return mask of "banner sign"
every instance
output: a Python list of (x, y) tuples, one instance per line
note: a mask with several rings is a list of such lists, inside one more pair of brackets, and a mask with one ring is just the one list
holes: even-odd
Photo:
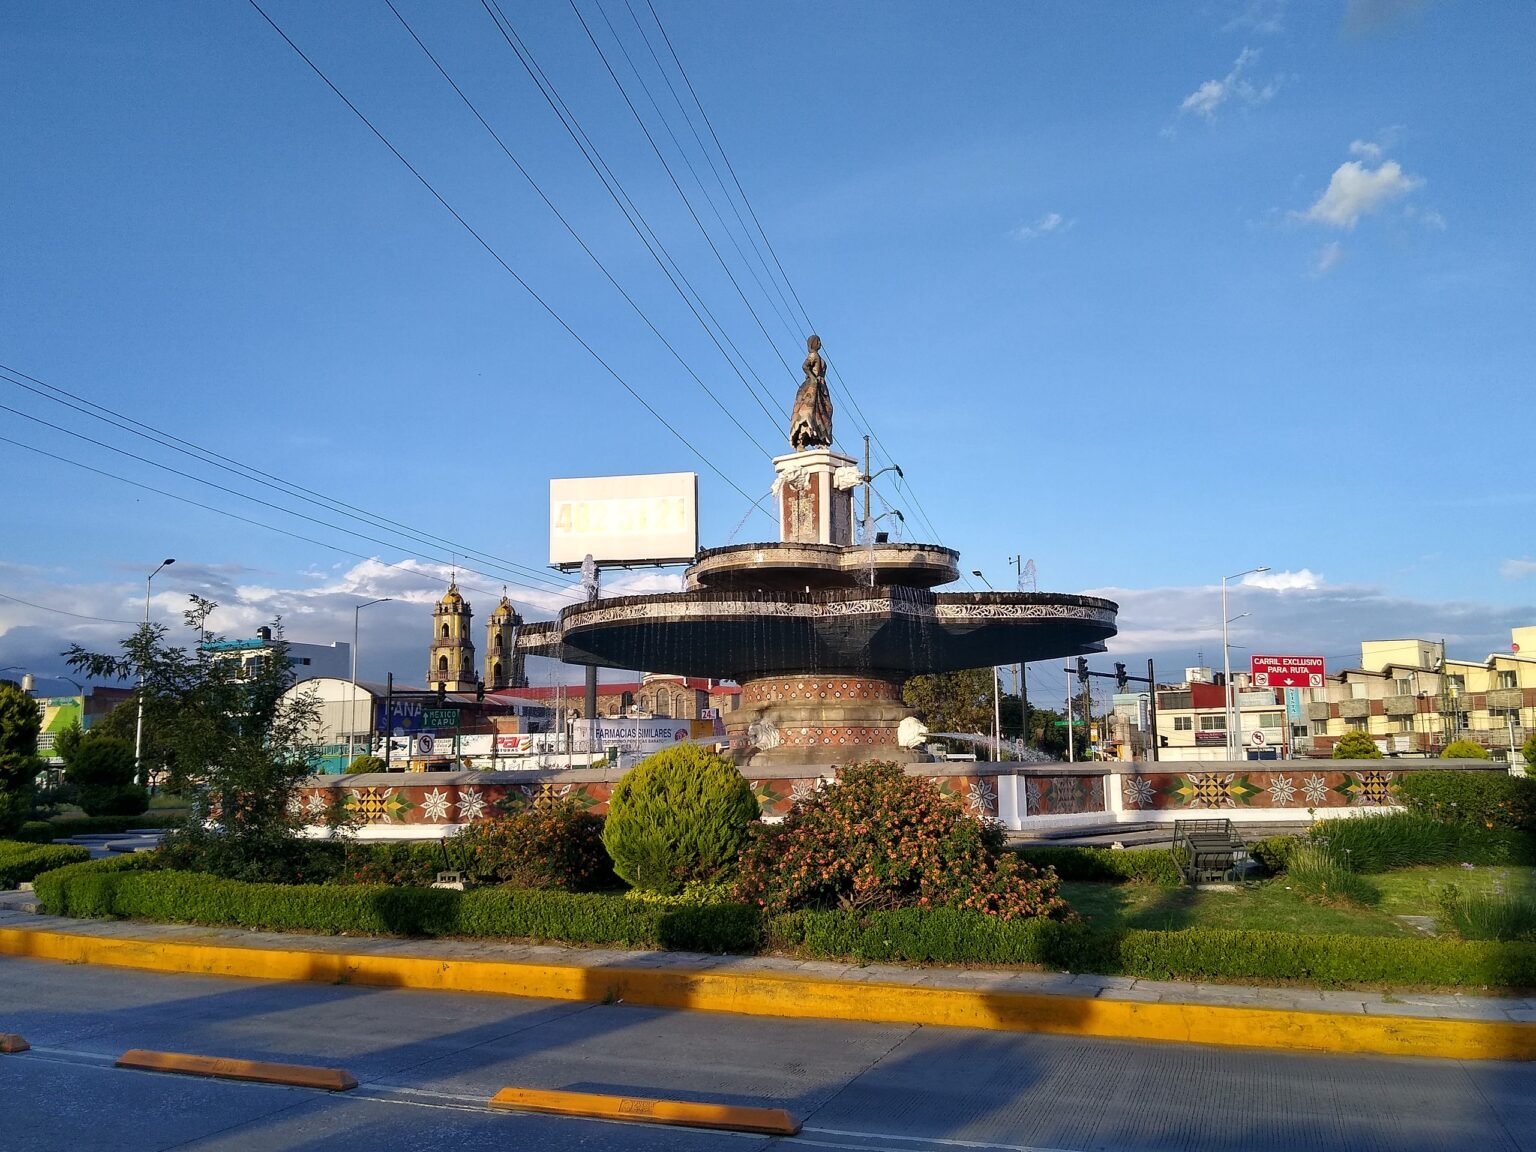
[(1325, 661), (1323, 657), (1254, 655), (1251, 659), (1251, 674), (1253, 686), (1260, 688), (1279, 687), (1303, 687), (1320, 688), (1324, 686), (1325, 670)]
[(421, 731), (429, 726), (424, 723), (423, 714), (424, 710), (420, 700), (378, 700), (375, 716), (376, 731), (393, 735), (408, 735)]
[(618, 747), (621, 751), (646, 753), (658, 751), (673, 744), (690, 741), (692, 735), (689, 720), (603, 718), (592, 721), (577, 721), (573, 727), (571, 747), (572, 752), (602, 751), (610, 747)]

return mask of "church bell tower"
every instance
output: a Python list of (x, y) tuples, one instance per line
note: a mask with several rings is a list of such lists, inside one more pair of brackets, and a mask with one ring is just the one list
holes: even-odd
[(524, 655), (516, 649), (517, 631), (524, 622), (504, 592), (503, 596), (487, 623), (486, 648), (484, 658), (484, 682), (489, 690), (527, 687)]
[(458, 591), (455, 579), (433, 610), (433, 635), (427, 679), (428, 689), (434, 689), (440, 684), (449, 692), (472, 692), (476, 690), (475, 667), (475, 650), (470, 635), (472, 609)]

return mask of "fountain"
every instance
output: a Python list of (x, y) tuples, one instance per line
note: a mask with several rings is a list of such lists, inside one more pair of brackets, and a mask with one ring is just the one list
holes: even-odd
[(853, 490), (869, 481), (853, 458), (833, 450), (832, 409), (818, 337), (812, 336), (791, 418), (791, 452), (774, 459), (779, 541), (702, 550), (687, 571), (685, 592), (601, 598), (565, 608), (556, 621), (524, 626), (516, 643), (525, 652), (576, 664), (735, 680), (742, 686), (741, 707), (728, 724), (735, 756), (744, 769), (825, 765), (863, 759), (918, 760), (923, 733), (902, 701), (901, 685), (910, 676), (1101, 652), (1115, 628), (1117, 605), (1101, 598), (1051, 593), (933, 591), (959, 578), (958, 552), (933, 544), (853, 542)]

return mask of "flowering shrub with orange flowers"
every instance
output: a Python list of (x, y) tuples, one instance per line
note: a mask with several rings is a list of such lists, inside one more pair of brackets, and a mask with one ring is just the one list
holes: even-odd
[(909, 907), (969, 909), (1004, 918), (1071, 916), (1052, 869), (1037, 870), (1003, 850), (1003, 831), (966, 814), (959, 801), (942, 793), (931, 781), (907, 775), (899, 764), (874, 762), (845, 768), (835, 784), (798, 803), (781, 825), (753, 825), (752, 838), (741, 856), (737, 897), (772, 914), (808, 909), (884, 910)]

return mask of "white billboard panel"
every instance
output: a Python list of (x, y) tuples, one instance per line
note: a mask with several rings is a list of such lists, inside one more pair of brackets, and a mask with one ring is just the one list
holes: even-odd
[(550, 480), (550, 564), (575, 568), (590, 554), (598, 565), (634, 563), (691, 563), (697, 554), (697, 474), (677, 473)]

